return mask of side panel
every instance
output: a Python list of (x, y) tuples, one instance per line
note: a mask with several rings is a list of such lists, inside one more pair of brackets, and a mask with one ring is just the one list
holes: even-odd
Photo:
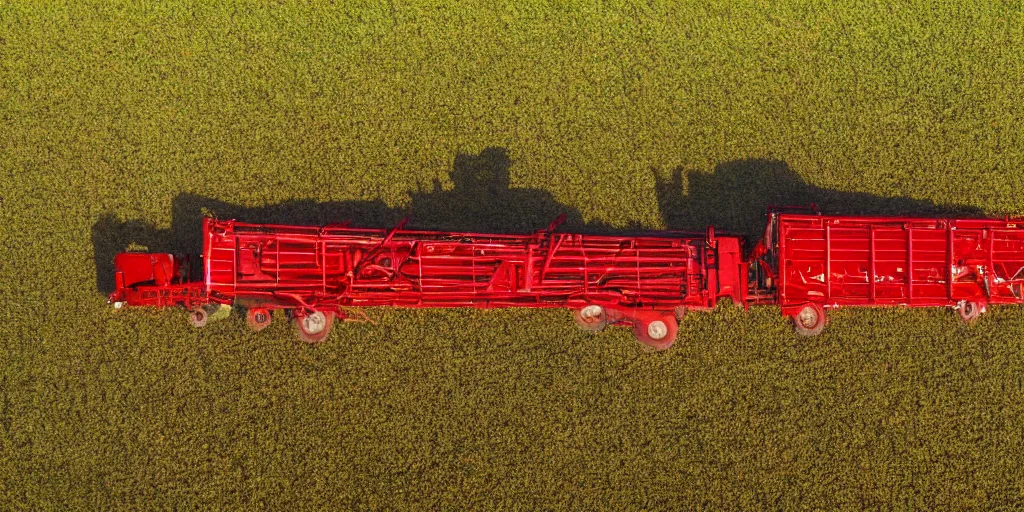
[(344, 228), (313, 228), (207, 221), (205, 255), (207, 283), (212, 297), (237, 299), (243, 303), (285, 307), (392, 306), (423, 307), (564, 307), (595, 303), (655, 309), (712, 307), (718, 295), (731, 296), (736, 303), (743, 300), (745, 265), (740, 258), (740, 240), (734, 237), (719, 237), (719, 288), (708, 291), (704, 239), (663, 235), (615, 236), (539, 233), (524, 235), (501, 235), (400, 230), (364, 230)]
[(717, 237), (717, 267), (718, 287), (716, 295), (719, 298), (728, 298), (736, 305), (744, 305), (746, 300), (747, 281), (747, 265), (742, 256), (742, 245), (740, 239), (735, 237)]
[(964, 300), (995, 303), (1021, 302), (1021, 286), (1024, 281), (1024, 231), (1008, 220), (978, 219), (927, 219), (884, 217), (849, 217), (783, 214), (779, 216), (779, 301), (785, 310), (807, 302), (820, 303), (828, 307), (851, 305), (876, 306), (888, 305), (949, 306)]
[(114, 258), (115, 289), (107, 299), (118, 307), (123, 305), (136, 306), (173, 306), (180, 305), (188, 307), (205, 302), (201, 283), (189, 282), (190, 261), (188, 257), (181, 259), (171, 254), (149, 253), (120, 253)]

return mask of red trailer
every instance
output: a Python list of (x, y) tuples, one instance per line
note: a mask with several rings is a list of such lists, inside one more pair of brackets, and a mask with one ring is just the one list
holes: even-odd
[(792, 316), (798, 332), (808, 335), (819, 334), (826, 324), (825, 309), (846, 306), (904, 306), (919, 307), (938, 306), (955, 308), (964, 320), (970, 321), (985, 311), (989, 304), (1021, 303), (1024, 280), (1024, 224), (1010, 219), (949, 219), (890, 217), (857, 217), (773, 212), (769, 214), (769, 222), (763, 238), (751, 255), (758, 272), (762, 274), (762, 286), (772, 291), (784, 315)]
[(576, 323), (587, 330), (601, 330), (607, 325), (631, 326), (638, 340), (656, 349), (665, 349), (675, 340), (679, 316), (689, 309), (710, 309), (724, 296), (739, 305), (758, 298), (755, 283), (748, 283), (741, 238), (716, 235), (712, 227), (703, 235), (661, 232), (628, 237), (555, 232), (559, 219), (547, 229), (524, 235), (486, 234), (407, 230), (401, 225), (392, 230), (352, 228), (344, 225), (317, 227), (258, 224), (205, 219), (202, 265), (193, 265), (194, 259), (167, 254), (121, 253), (115, 259), (115, 290), (109, 297), (114, 306), (182, 306), (190, 310), (194, 325), (205, 325), (211, 305), (233, 305), (245, 308), (249, 325), (258, 331), (270, 323), (271, 310), (284, 309), (292, 317), (300, 339), (314, 343), (326, 338), (335, 319), (352, 319), (361, 306), (427, 307), (560, 307), (573, 309)]

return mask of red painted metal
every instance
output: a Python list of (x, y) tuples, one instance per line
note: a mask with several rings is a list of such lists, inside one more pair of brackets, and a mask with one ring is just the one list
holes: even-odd
[(114, 258), (115, 276), (115, 290), (108, 299), (118, 307), (122, 305), (143, 306), (183, 306), (191, 308), (207, 302), (201, 283), (190, 282), (191, 262), (189, 257), (182, 258), (169, 254), (128, 253), (120, 253)]
[(324, 339), (334, 321), (361, 316), (359, 308), (372, 306), (497, 308), (501, 307), (572, 308), (579, 327), (596, 332), (609, 324), (630, 326), (638, 340), (656, 349), (668, 348), (676, 337), (678, 318), (687, 310), (710, 310), (724, 297), (739, 305), (778, 304), (802, 335), (815, 335), (825, 327), (827, 309), (849, 306), (955, 307), (965, 321), (973, 320), (991, 304), (1024, 303), (1024, 222), (1007, 219), (959, 219), (820, 215), (811, 206), (810, 213), (772, 210), (764, 236), (744, 259), (740, 237), (718, 235), (712, 226), (704, 233), (653, 232), (629, 237), (556, 232), (560, 219), (532, 234), (489, 234), (410, 230), (401, 224), (391, 230), (349, 228), (346, 224), (322, 227), (259, 224), (205, 219), (203, 229), (202, 278), (194, 279), (191, 259), (167, 254), (122, 253), (115, 258), (115, 290), (109, 298), (116, 306), (183, 306), (193, 310), (193, 324), (203, 325), (210, 305), (237, 305), (248, 309), (248, 325), (257, 330), (269, 325), (272, 309), (286, 309), (297, 323), (299, 338), (312, 343)]
[(109, 299), (117, 304), (154, 306), (179, 305), (192, 308), (208, 303), (239, 305), (249, 308), (292, 310), (299, 317), (314, 311), (329, 312), (344, 320), (346, 307), (393, 306), (417, 308), (452, 307), (564, 307), (577, 309), (596, 304), (606, 312), (607, 323), (634, 326), (640, 339), (657, 348), (668, 348), (676, 334), (676, 310), (713, 308), (722, 296), (738, 304), (744, 304), (747, 272), (739, 237), (716, 235), (711, 227), (704, 236), (663, 231), (628, 237), (555, 232), (557, 221), (548, 229), (525, 235), (487, 234), (407, 230), (401, 225), (392, 230), (255, 224), (208, 219), (204, 220), (203, 281), (156, 279), (172, 270), (176, 259), (170, 255), (121, 254), (115, 262), (118, 287)]
[(987, 304), (1021, 303), (1024, 283), (1024, 225), (1009, 219), (943, 219), (900, 217), (860, 217), (781, 213), (772, 213), (757, 257), (769, 262), (774, 271), (777, 301), (785, 315), (795, 315), (806, 305), (812, 303), (828, 308), (847, 306), (906, 306), (917, 307), (944, 306), (961, 307), (969, 301), (984, 310)]

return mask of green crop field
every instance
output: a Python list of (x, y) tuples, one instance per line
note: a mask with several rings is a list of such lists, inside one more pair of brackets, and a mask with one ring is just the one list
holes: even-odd
[(374, 323), (341, 324), (321, 347), (302, 346), (283, 320), (257, 335), (237, 315), (198, 331), (176, 310), (118, 310), (105, 304), (113, 253), (126, 248), (183, 251), (195, 248), (203, 215), (270, 221), (388, 226), (411, 212), (411, 226), (531, 232), (565, 211), (569, 228), (597, 232), (706, 226), (757, 235), (766, 205), (816, 203), (829, 212), (1024, 215), (1024, 12), (1019, 1), (846, 2), (722, 0), (707, 2), (323, 2), (50, 2), (0, 1), (0, 509), (503, 509), (634, 510), (844, 508), (987, 509), (1024, 507), (1024, 308), (994, 308), (971, 326), (947, 310), (837, 310), (820, 338), (798, 338), (776, 308), (720, 308), (687, 316), (672, 350), (647, 354), (624, 328), (592, 335), (576, 330), (565, 310), (370, 310)]

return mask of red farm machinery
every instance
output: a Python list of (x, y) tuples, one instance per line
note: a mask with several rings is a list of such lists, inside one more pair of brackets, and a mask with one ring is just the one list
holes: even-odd
[(717, 234), (712, 226), (700, 234), (665, 231), (631, 235), (601, 235), (557, 232), (558, 221), (533, 234), (484, 234), (404, 229), (404, 223), (393, 229), (362, 229), (339, 225), (314, 227), (204, 220), (201, 259), (170, 254), (122, 253), (114, 257), (115, 289), (108, 299), (116, 306), (180, 306), (189, 310), (193, 325), (203, 326), (213, 310), (236, 306), (245, 309), (248, 325), (257, 331), (269, 325), (273, 310), (284, 310), (293, 321), (298, 338), (313, 343), (325, 340), (336, 320), (357, 319), (363, 307), (386, 306), (417, 308), (478, 307), (569, 308), (580, 328), (596, 332), (611, 324), (629, 327), (640, 342), (655, 349), (669, 348), (676, 338), (679, 320), (688, 310), (709, 310), (724, 298), (737, 305), (778, 304), (802, 335), (818, 335), (826, 324), (825, 309), (849, 306), (942, 306), (955, 308), (968, 322), (986, 310), (988, 304), (1021, 303), (1024, 280), (1024, 230), (1011, 220), (833, 216), (772, 211), (764, 237), (745, 255), (742, 237)]
[(193, 325), (205, 325), (212, 306), (230, 305), (245, 307), (248, 324), (257, 330), (269, 325), (272, 310), (285, 309), (294, 321), (299, 338), (310, 343), (324, 340), (336, 319), (344, 320), (360, 307), (391, 306), (418, 308), (461, 307), (557, 307), (573, 309), (576, 322), (583, 328), (597, 331), (608, 325), (628, 325), (640, 341), (657, 349), (666, 348), (676, 339), (677, 318), (689, 309), (711, 309), (722, 296), (741, 304), (747, 295), (746, 269), (738, 236), (716, 236), (712, 227), (703, 235), (660, 233), (638, 236), (609, 236), (555, 232), (558, 219), (548, 229), (525, 235), (485, 234), (406, 230), (402, 224), (391, 230), (350, 228), (345, 226), (310, 227), (243, 223), (208, 219), (204, 220), (201, 277), (194, 278), (193, 259), (167, 254), (121, 253), (115, 259), (115, 290), (109, 297), (114, 306), (182, 306), (190, 310)]
[(835, 216), (815, 214), (770, 213), (765, 235), (751, 255), (763, 273), (762, 285), (770, 289), (783, 314), (793, 317), (796, 331), (808, 335), (820, 334), (826, 323), (825, 308), (856, 306), (952, 307), (966, 321), (970, 321), (986, 311), (989, 304), (1021, 304), (1024, 281), (1024, 223), (1009, 219), (977, 219)]

